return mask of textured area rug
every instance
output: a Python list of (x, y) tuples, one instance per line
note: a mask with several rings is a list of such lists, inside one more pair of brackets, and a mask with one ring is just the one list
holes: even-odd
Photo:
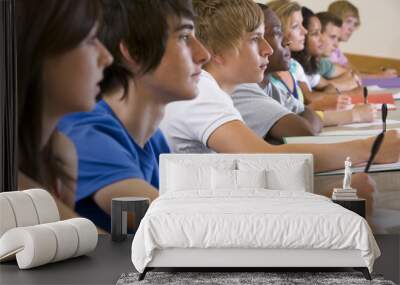
[(162, 284), (181, 285), (191, 284), (236, 285), (258, 284), (275, 285), (319, 284), (330, 285), (344, 285), (348, 284), (355, 285), (361, 284), (386, 285), (396, 285), (392, 281), (384, 280), (382, 276), (378, 275), (372, 275), (373, 281), (366, 280), (360, 272), (320, 272), (316, 273), (310, 272), (281, 272), (277, 273), (273, 272), (148, 272), (144, 280), (138, 281), (139, 273), (133, 273), (123, 274), (117, 282), (117, 285), (130, 285), (137, 284), (142, 285), (151, 284), (164, 285)]

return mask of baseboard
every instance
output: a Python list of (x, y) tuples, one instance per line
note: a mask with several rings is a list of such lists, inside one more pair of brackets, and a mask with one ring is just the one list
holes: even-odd
[(353, 54), (349, 53), (345, 53), (349, 60), (352, 65), (358, 70), (363, 73), (374, 73), (382, 71), (382, 67), (387, 68), (392, 68), (397, 69), (400, 73), (400, 59), (389, 58), (372, 56)]

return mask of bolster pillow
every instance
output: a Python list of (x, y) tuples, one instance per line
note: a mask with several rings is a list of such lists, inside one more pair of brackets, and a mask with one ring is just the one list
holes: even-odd
[(54, 200), (50, 193), (42, 189), (29, 189), (31, 190), (4, 192), (0, 193), (0, 237), (9, 230), (16, 227), (23, 227), (46, 223), (55, 222), (60, 220), (58, 209)]
[(50, 223), (24, 227), (18, 227), (8, 230), (0, 239), (0, 261), (7, 260), (16, 256), (17, 262), (20, 269), (26, 269), (82, 255), (92, 251), (97, 245), (98, 238), (96, 226), (89, 220), (84, 218), (76, 218), (72, 219)]

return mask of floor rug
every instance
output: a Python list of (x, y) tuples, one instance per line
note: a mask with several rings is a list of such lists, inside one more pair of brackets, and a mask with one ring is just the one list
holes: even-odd
[(139, 273), (134, 273), (122, 274), (116, 285), (132, 285), (137, 284), (141, 285), (152, 284), (162, 285), (166, 284), (173, 285), (199, 284), (228, 285), (245, 285), (249, 284), (282, 285), (314, 284), (335, 285), (344, 285), (348, 284), (355, 285), (361, 284), (376, 285), (396, 285), (391, 281), (386, 280), (380, 275), (372, 275), (373, 281), (366, 280), (361, 272), (148, 272), (144, 280), (138, 281)]

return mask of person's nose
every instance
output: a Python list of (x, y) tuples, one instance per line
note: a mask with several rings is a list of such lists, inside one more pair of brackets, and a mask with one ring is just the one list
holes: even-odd
[(307, 35), (308, 33), (307, 29), (305, 29), (305, 28), (302, 24), (301, 26), (301, 30), (303, 35)]
[(273, 50), (271, 46), (268, 42), (268, 41), (263, 38), (261, 38), (260, 41), (260, 55), (263, 57), (267, 57), (272, 55), (273, 54)]
[(196, 38), (194, 38), (193, 47), (193, 61), (197, 64), (203, 65), (205, 64), (209, 61), (211, 57), (209, 52), (208, 51), (200, 41)]
[(106, 67), (112, 64), (113, 60), (113, 56), (111, 54), (108, 50), (100, 40), (97, 40), (98, 42), (99, 57), (98, 62), (99, 66), (104, 67)]

